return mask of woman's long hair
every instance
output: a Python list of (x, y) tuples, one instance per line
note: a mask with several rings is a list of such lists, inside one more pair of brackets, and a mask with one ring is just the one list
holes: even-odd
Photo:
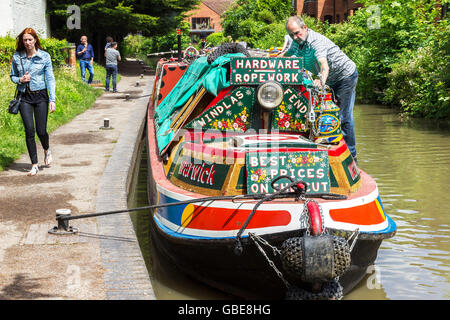
[(17, 36), (16, 41), (16, 52), (26, 51), (23, 41), (23, 38), (24, 34), (28, 34), (32, 35), (36, 42), (35, 41), (35, 46), (36, 50), (39, 49), (43, 50), (42, 49), (39, 38), (35, 30), (31, 28), (27, 27)]

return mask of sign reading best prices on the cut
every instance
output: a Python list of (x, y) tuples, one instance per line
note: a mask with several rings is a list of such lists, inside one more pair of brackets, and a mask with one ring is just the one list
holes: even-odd
[[(330, 192), (329, 166), (328, 151), (298, 151), (296, 152), (272, 152), (268, 153), (256, 152), (247, 152), (246, 157), (247, 181), (247, 192), (250, 194), (264, 194), (273, 193), (272, 181), (281, 176), (287, 176), (296, 181), (302, 181), (306, 183), (308, 187), (307, 193), (326, 193)], [(291, 181), (285, 178), (277, 181), (273, 186), (278, 190), (287, 186)]]
[(287, 85), (298, 85), (302, 84), (303, 78), (303, 59), (295, 57), (294, 58), (288, 57), (276, 58), (278, 57), (232, 57), (230, 61), (231, 65), (230, 72), (231, 72), (230, 81), (231, 85), (257, 85), (269, 81), (275, 81)]

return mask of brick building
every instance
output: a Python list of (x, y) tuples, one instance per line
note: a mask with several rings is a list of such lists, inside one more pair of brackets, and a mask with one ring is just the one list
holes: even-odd
[[(202, 38), (206, 38), (209, 34), (222, 31), (220, 16), (224, 13), (235, 0), (202, 0), (198, 7), (188, 12), (186, 20), (191, 26), (190, 31), (191, 37)], [(354, 11), (361, 7), (361, 4), (356, 4), (357, 0), (290, 0), (293, 8), (299, 14), (306, 14), (331, 23), (336, 23), (344, 21), (348, 16), (353, 15)]]
[(194, 9), (188, 12), (186, 20), (190, 23), (191, 28), (190, 31), (192, 37), (196, 35), (202, 38), (206, 38), (210, 34), (215, 32), (219, 32), (223, 30), (220, 21), (220, 15), (227, 10), (230, 5), (235, 1), (233, 0), (203, 0), (196, 9)]
[(330, 23), (338, 23), (346, 20), (348, 16), (352, 15), (359, 8), (363, 6), (357, 3), (357, 0), (292, 0), (292, 5), (295, 11), (299, 14), (306, 14), (310, 16), (318, 18), (323, 21), (327, 21)]

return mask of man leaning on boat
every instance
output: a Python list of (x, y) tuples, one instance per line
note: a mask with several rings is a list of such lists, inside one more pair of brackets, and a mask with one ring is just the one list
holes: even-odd
[(333, 90), (338, 102), (341, 113), (341, 125), (343, 133), (343, 137), (356, 163), (357, 157), (353, 112), (358, 74), (355, 63), (344, 54), (336, 44), (326, 37), (308, 28), (302, 19), (297, 16), (291, 16), (286, 23), (286, 30), (294, 41), (288, 51), (279, 56), (292, 56), (303, 57), (304, 61), (305, 69), (320, 77), (321, 80), (315, 80), (316, 85), (321, 88), (323, 83), (327, 85)]

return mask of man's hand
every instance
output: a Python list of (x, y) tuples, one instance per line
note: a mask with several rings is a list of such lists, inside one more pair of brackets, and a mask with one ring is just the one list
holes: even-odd
[(324, 89), (322, 87), (321, 81), (319, 79), (315, 79), (314, 82), (315, 86), (317, 86), (320, 90)]

